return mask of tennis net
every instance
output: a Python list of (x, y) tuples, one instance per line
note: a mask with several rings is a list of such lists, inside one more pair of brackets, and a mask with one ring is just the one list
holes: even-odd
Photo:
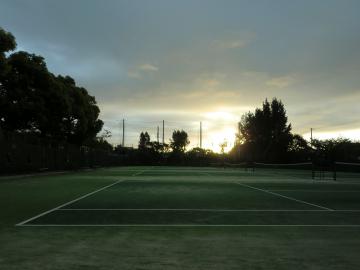
[(337, 162), (336, 162), (335, 161), (334, 172), (334, 176), (335, 180), (340, 180), (338, 181), (347, 180), (359, 180), (360, 182), (360, 163)]
[(269, 175), (278, 176), (290, 177), (301, 178), (311, 178), (313, 173), (313, 165), (311, 162), (293, 163), (263, 163), (255, 162), (254, 165), (254, 171), (258, 173), (261, 173)]

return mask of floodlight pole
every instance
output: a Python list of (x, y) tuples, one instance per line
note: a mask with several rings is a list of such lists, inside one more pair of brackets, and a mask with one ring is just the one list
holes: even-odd
[(202, 123), (200, 120), (200, 148), (202, 148)]
[(163, 119), (162, 126), (162, 130), (163, 128), (162, 133), (162, 143), (164, 146), (164, 128), (165, 124), (164, 126), (164, 121)]
[(310, 131), (310, 141), (312, 147), (313, 144), (313, 128), (311, 128)]
[(124, 147), (125, 135), (125, 121), (123, 118), (122, 123), (122, 147)]
[(159, 126), (157, 126), (157, 141), (159, 144)]

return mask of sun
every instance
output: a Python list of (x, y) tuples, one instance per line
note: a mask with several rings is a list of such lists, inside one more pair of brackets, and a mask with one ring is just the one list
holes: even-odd
[(225, 144), (224, 152), (229, 152), (232, 148), (235, 141), (236, 127), (235, 123), (237, 122), (238, 118), (237, 114), (233, 112), (223, 108), (218, 108), (218, 110), (208, 112), (204, 113), (205, 122), (204, 127), (205, 132), (204, 133), (205, 137), (203, 141), (203, 148), (209, 149), (220, 154), (221, 150), (221, 144)]
[(220, 153), (221, 151), (221, 144), (226, 143), (226, 145), (224, 149), (224, 152), (228, 152), (232, 149), (235, 139), (235, 135), (236, 131), (235, 129), (230, 127), (226, 127), (218, 131), (213, 132), (207, 136), (205, 145), (204, 146), (205, 148), (210, 149), (215, 152)]

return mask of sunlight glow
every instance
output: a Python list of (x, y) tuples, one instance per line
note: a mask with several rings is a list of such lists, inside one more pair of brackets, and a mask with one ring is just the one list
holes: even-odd
[(222, 120), (229, 121), (233, 121), (237, 118), (232, 113), (224, 111), (215, 111), (213, 112), (209, 112), (205, 114), (205, 117), (209, 119), (216, 120)]
[(213, 151), (219, 153), (221, 152), (221, 148), (220, 144), (226, 142), (227, 146), (223, 149), (226, 152), (230, 151), (234, 144), (235, 138), (236, 128), (236, 124), (233, 124), (238, 122), (238, 117), (237, 113), (234, 113), (223, 108), (219, 108), (219, 110), (208, 112), (204, 114), (204, 118), (208, 119), (208, 121), (205, 121), (203, 127), (204, 127), (204, 131), (203, 148), (212, 150)]
[(209, 149), (220, 154), (221, 150), (220, 144), (224, 143), (224, 142), (228, 143), (224, 150), (226, 152), (230, 151), (234, 144), (236, 131), (235, 128), (227, 127), (223, 129), (212, 133), (208, 135), (206, 139), (204, 144), (204, 148)]

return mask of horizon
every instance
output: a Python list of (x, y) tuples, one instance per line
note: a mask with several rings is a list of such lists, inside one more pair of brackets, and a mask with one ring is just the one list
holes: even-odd
[(73, 76), (79, 85), (87, 88), (90, 94), (95, 96), (101, 111), (100, 117), (104, 122), (104, 129), (111, 130), (112, 136), (109, 141), (117, 146), (121, 141), (121, 120), (126, 119), (125, 146), (137, 146), (140, 131), (149, 131), (152, 140), (156, 140), (156, 129), (165, 119), (165, 141), (169, 141), (173, 129), (182, 129), (189, 133), (190, 143), (189, 148), (199, 146), (199, 123), (203, 122), (203, 147), (219, 152), (221, 142), (228, 141), (227, 152), (234, 143), (237, 124), (243, 114), (261, 106), (264, 99), (276, 97), (282, 100), (294, 132), (310, 139), (310, 128), (314, 129), (313, 137), (319, 139), (344, 137), (353, 140), (360, 140), (359, 100), (360, 40), (358, 33), (360, 22), (357, 12), (360, 7), (359, 1), (326, 1), (326, 5), (320, 2), (306, 1), (291, 3), (287, 1), (266, 2), (228, 1), (220, 3), (216, 1), (150, 1), (109, 1), (105, 3), (94, 1), (81, 2), (71, 3), (71, 10), (65, 2), (49, 3), (37, 0), (30, 3), (25, 1), (8, 1), (2, 4), (0, 25), (16, 37), (19, 50), (25, 50), (43, 56), (51, 73)]

